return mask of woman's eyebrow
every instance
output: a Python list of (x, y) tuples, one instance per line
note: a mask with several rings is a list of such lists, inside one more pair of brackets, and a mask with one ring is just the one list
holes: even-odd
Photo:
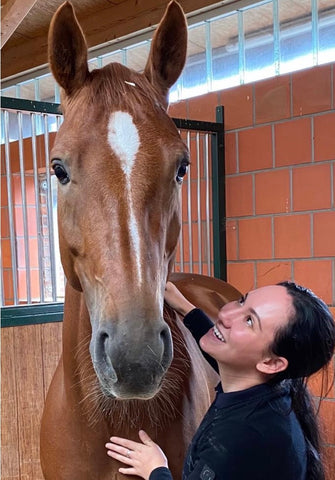
[[(250, 306), (249, 310), (256, 318), (258, 322), (260, 330), (262, 331), (261, 319), (260, 318), (256, 311), (252, 308)], [(244, 296), (244, 298), (243, 296), (244, 302), (245, 302), (248, 296), (248, 291)]]
[(256, 311), (252, 308), (250, 308), (250, 312), (255, 316), (258, 322), (260, 330), (262, 331), (261, 319), (260, 318)]

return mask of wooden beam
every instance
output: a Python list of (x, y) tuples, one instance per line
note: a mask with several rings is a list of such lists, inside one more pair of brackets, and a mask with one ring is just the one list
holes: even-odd
[[(167, 0), (147, 0), (143, 3), (136, 0), (128, 0), (119, 4), (111, 5), (92, 14), (86, 17), (78, 17), (85, 34), (87, 41), (89, 47), (93, 47), (138, 31), (140, 31), (157, 25), (162, 17), (167, 4)], [(47, 28), (36, 37), (29, 39), (19, 39), (15, 43), (11, 42), (4, 46), (2, 53), (2, 66), (1, 77), (6, 78), (42, 65), (47, 64), (47, 43), (48, 25)], [(211, 0), (179, 0), (186, 14), (206, 7), (218, 2)]]
[(12, 35), (23, 20), (38, 0), (8, 0), (8, 2), (4, 5), (2, 10), (1, 29), (1, 49)]

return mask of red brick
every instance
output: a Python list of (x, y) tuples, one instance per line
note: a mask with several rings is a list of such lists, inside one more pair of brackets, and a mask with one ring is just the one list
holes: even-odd
[[(35, 190), (33, 177), (26, 175), (25, 178), (25, 185), (26, 205), (35, 205)], [(13, 199), (15, 205), (22, 205), (21, 179), (19, 175), (17, 174), (13, 176)]]
[(233, 133), (226, 133), (225, 136), (225, 172), (227, 175), (230, 174), (237, 173), (237, 169), (236, 146), (236, 134), (235, 132)]
[(314, 141), (315, 157), (315, 161), (319, 161), (335, 159), (335, 113), (330, 113), (328, 114), (322, 115), (314, 117)]
[(248, 84), (221, 91), (220, 94), (220, 100), (219, 104), (224, 105), (225, 109), (225, 131), (235, 129), (252, 125), (253, 121), (253, 102), (252, 85)]
[(325, 467), (326, 480), (334, 480), (335, 476), (335, 447), (334, 445), (332, 446), (323, 446), (322, 451), (322, 456)]
[(226, 238), (227, 246), (226, 244), (227, 252), (227, 259), (228, 261), (237, 260), (237, 222), (234, 220), (228, 220), (226, 223)]
[(314, 396), (319, 397), (334, 398), (335, 396), (334, 373), (334, 364), (333, 359), (327, 367), (325, 371), (323, 369), (309, 377), (308, 382), (308, 387), (310, 391)]
[(275, 237), (275, 258), (296, 258), (309, 257), (311, 254), (310, 220), (310, 215), (282, 215), (284, 216), (275, 217), (274, 221)]
[(253, 196), (252, 192), (253, 188), (251, 175), (240, 175), (242, 176), (226, 177), (226, 207), (227, 217), (247, 216), (253, 214)]
[(265, 172), (255, 174), (255, 202), (256, 214), (278, 213), (290, 211), (290, 179), (289, 170), (286, 169), (276, 170)]
[(1, 206), (7, 206), (8, 204), (8, 199), (7, 184), (7, 180), (6, 176), (2, 175), (1, 178)]
[(323, 435), (325, 443), (331, 444), (335, 445), (335, 427), (334, 429), (335, 421), (335, 402), (331, 399), (326, 399), (321, 402), (320, 411), (320, 416), (324, 429), (324, 435)]
[(331, 260), (303, 260), (294, 262), (294, 280), (298, 283), (304, 285), (312, 290), (328, 304), (332, 304), (332, 264)]
[(4, 268), (3, 271), (3, 280), (4, 284), (3, 285), (4, 291), (5, 303), (6, 305), (11, 304), (13, 304), (14, 295), (13, 290), (13, 282), (12, 271), (8, 269)]
[(239, 220), (239, 258), (244, 260), (247, 259), (263, 259), (272, 258), (272, 236), (271, 217), (260, 217), (262, 218), (243, 219)]
[(313, 230), (314, 238), (314, 256), (335, 256), (335, 211), (330, 212), (320, 212), (314, 214), (314, 226)]
[(11, 268), (12, 265), (11, 260), (11, 247), (10, 240), (8, 239), (1, 239), (1, 243), (2, 261), (2, 267), (5, 268)]
[[(27, 220), (28, 236), (37, 236), (36, 212), (35, 207), (27, 206)], [(23, 209), (20, 205), (19, 207), (15, 207), (14, 211), (15, 221), (15, 230), (17, 236), (23, 236), (24, 234), (23, 213)]]
[(9, 225), (9, 217), (8, 208), (6, 207), (1, 207), (1, 238), (9, 238), (10, 234)]
[(275, 162), (276, 166), (281, 166), (292, 165), (311, 162), (311, 120), (307, 118), (289, 121), (275, 125)]
[(316, 165), (299, 167), (293, 169), (293, 210), (298, 211), (331, 208), (331, 170), (329, 164), (323, 164), (321, 165)]
[(178, 102), (169, 104), (168, 113), (170, 117), (175, 118), (187, 119), (188, 118), (187, 111), (187, 100), (183, 100)]
[(239, 146), (239, 171), (242, 172), (271, 168), (273, 164), (272, 155), (272, 131), (270, 126), (264, 126), (251, 129), (243, 130), (238, 134)]
[[(29, 238), (28, 248), (29, 256), (29, 262), (30, 268), (38, 267), (38, 243), (37, 238)], [(23, 238), (17, 238), (17, 263), (19, 268), (26, 268), (26, 262), (27, 260), (25, 254), (25, 244)]]
[(271, 122), (290, 117), (290, 75), (283, 75), (255, 83), (255, 101), (256, 123), (262, 123)]
[(294, 73), (292, 76), (293, 108), (293, 115), (298, 116), (328, 110), (331, 108), (331, 69), (330, 65), (324, 65), (322, 66), (304, 70)]
[(196, 120), (216, 122), (216, 108), (219, 104), (219, 92), (212, 92), (204, 95), (188, 99), (188, 115), (191, 120)]
[(228, 282), (242, 293), (246, 293), (255, 288), (254, 281), (254, 265), (251, 261), (247, 263), (228, 263), (227, 268), (227, 276)]
[(257, 277), (257, 287), (269, 285), (276, 284), (282, 281), (291, 280), (291, 261), (261, 262), (261, 261), (257, 263), (256, 267)]

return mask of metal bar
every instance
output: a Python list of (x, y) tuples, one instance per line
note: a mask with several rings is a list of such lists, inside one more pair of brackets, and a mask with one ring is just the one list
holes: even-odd
[(200, 162), (200, 135), (198, 131), (196, 134), (196, 141), (197, 163), (197, 173), (198, 171), (197, 180), (197, 219), (198, 241), (198, 260), (199, 264), (198, 268), (198, 272), (202, 274), (202, 240), (201, 235), (202, 231), (201, 226), (202, 228), (201, 221), (201, 175), (200, 171), (201, 167)]
[(205, 30), (206, 40), (205, 38), (206, 46), (206, 67), (207, 81), (207, 85), (208, 91), (212, 91), (212, 81), (213, 77), (212, 66), (212, 58), (211, 37), (211, 24), (208, 20), (205, 23)]
[(1, 328), (45, 323), (62, 321), (64, 308), (63, 303), (51, 303), (47, 304), (41, 304), (13, 306), (8, 306), (1, 308)]
[[(180, 264), (180, 271), (183, 272), (184, 270), (184, 254), (183, 235), (183, 220), (182, 216), (183, 206), (183, 201), (182, 190), (180, 193), (180, 198), (181, 218), (181, 229), (179, 237), (179, 244)], [(180, 130), (179, 133), (180, 134), (181, 134)]]
[(41, 214), (39, 191), (38, 168), (37, 162), (36, 143), (36, 114), (32, 113), (30, 116), (31, 121), (32, 139), (31, 137), (32, 145), (33, 171), (34, 184), (35, 200), (35, 207), (36, 219), (37, 233), (38, 255), (39, 277), (39, 282), (40, 300), (43, 304), (45, 300), (44, 292), (43, 277), (43, 241), (42, 237)]
[(278, 0), (273, 0), (273, 25), (274, 47), (274, 57), (275, 75), (279, 75), (280, 73), (280, 58), (281, 54), (280, 43), (280, 28), (279, 17)]
[(206, 185), (205, 200), (206, 222), (206, 232), (207, 254), (207, 263), (208, 275), (212, 274), (211, 263), (211, 259), (210, 236), (210, 203), (209, 198), (210, 190), (209, 167), (209, 134), (206, 134), (205, 137), (206, 141), (205, 146), (205, 173)]
[(29, 100), (7, 97), (1, 97), (1, 108), (6, 109), (18, 110), (27, 111), (49, 113), (54, 114), (58, 114), (60, 113), (59, 109), (61, 105), (54, 103), (44, 102)]
[(225, 205), (225, 168), (224, 145), (224, 111), (222, 106), (218, 106), (216, 109), (216, 120), (222, 124), (222, 133), (216, 135), (216, 140), (213, 134), (212, 149), (212, 185), (213, 207), (213, 239), (214, 261), (214, 276), (225, 280), (227, 279), (226, 252), (226, 231), (225, 224), (226, 220)]
[(4, 115), (4, 119), (5, 123), (4, 127), (5, 133), (5, 154), (6, 172), (7, 192), (8, 208), (9, 222), (10, 238), (11, 260), (11, 266), (12, 272), (14, 304), (18, 304), (18, 295), (17, 272), (16, 243), (14, 224), (13, 203), (12, 189), (11, 178), (12, 180), (9, 143), (9, 112), (5, 110)]
[(19, 139), (19, 152), (20, 174), (21, 188), (22, 208), (23, 224), (24, 240), (25, 262), (26, 284), (27, 303), (31, 303), (31, 293), (30, 270), (30, 262), (29, 241), (29, 237), (27, 215), (26, 183), (25, 178), (24, 153), (23, 155), (23, 131), (22, 116), (22, 112), (17, 112), (18, 123)]
[(245, 45), (244, 24), (243, 11), (239, 11), (237, 12), (238, 18), (238, 39), (239, 61), (240, 84), (244, 84), (245, 80)]
[(47, 205), (48, 217), (49, 239), (49, 248), (50, 262), (51, 274), (52, 296), (53, 301), (56, 301), (56, 272), (55, 255), (54, 234), (52, 208), (51, 183), (50, 175), (49, 154), (49, 143), (48, 120), (48, 116), (45, 114), (43, 114), (44, 124), (44, 135), (45, 157), (46, 172), (47, 190)]
[[(191, 189), (191, 176), (190, 174), (188, 178), (187, 191), (187, 196), (188, 200), (187, 209), (188, 229), (189, 239), (189, 270), (192, 274), (193, 270), (193, 248), (192, 241), (193, 243), (192, 237), (193, 239), (192, 232), (192, 220)], [(187, 145), (190, 152), (191, 149), (191, 142), (190, 133), (188, 130), (187, 135)]]
[(313, 65), (318, 65), (319, 43), (319, 32), (318, 11), (318, 0), (311, 0), (311, 12), (312, 34), (312, 38), (313, 60)]
[(220, 125), (214, 122), (198, 121), (183, 119), (176, 118), (172, 118), (177, 128), (180, 129), (199, 131), (218, 132), (220, 132)]

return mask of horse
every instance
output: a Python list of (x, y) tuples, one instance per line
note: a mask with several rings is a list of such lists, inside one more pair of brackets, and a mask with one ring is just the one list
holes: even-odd
[[(104, 445), (112, 434), (138, 440), (138, 429), (143, 428), (165, 450), (174, 479), (180, 478), (186, 449), (210, 402), (217, 375), (204, 360), (196, 344), (178, 316), (164, 304), (165, 284), (172, 270), (181, 224), (180, 199), (181, 185), (189, 163), (189, 153), (167, 111), (169, 89), (181, 74), (186, 58), (187, 28), (184, 13), (177, 2), (171, 1), (154, 35), (144, 73), (137, 73), (120, 64), (112, 63), (93, 71), (88, 70), (86, 41), (71, 4), (67, 1), (56, 11), (49, 29), (49, 61), (52, 72), (61, 89), (61, 107), (64, 117), (50, 155), (52, 168), (58, 180), (58, 217), (61, 260), (67, 280), (64, 307), (62, 354), (49, 388), (42, 417), (40, 445), (42, 471), (46, 480), (109, 480), (122, 478), (118, 470), (121, 465), (106, 455)], [(224, 303), (239, 296), (237, 290), (220, 280), (199, 275), (172, 274), (171, 279), (187, 296), (214, 317)]]

